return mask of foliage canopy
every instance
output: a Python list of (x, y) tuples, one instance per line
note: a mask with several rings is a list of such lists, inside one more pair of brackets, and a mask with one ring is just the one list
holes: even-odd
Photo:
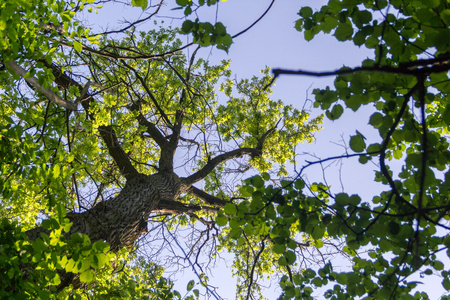
[[(260, 296), (262, 279), (278, 275), (283, 298), (311, 299), (315, 290), (323, 290), (326, 299), (430, 299), (411, 275), (440, 275), (444, 289), (450, 290), (449, 268), (444, 262), (450, 257), (449, 213), (450, 207), (449, 143), (450, 119), (449, 84), (450, 52), (450, 7), (446, 0), (419, 1), (331, 0), (319, 10), (301, 6), (295, 27), (309, 41), (319, 33), (332, 34), (338, 41), (348, 41), (374, 51), (373, 57), (364, 60), (359, 67), (323, 72), (281, 69), (265, 69), (260, 76), (242, 80), (234, 79), (226, 61), (214, 67), (197, 55), (197, 50), (186, 54), (178, 34), (192, 34), (193, 48), (214, 45), (227, 52), (233, 40), (222, 23), (200, 22), (195, 13), (206, 6), (219, 5), (218, 1), (167, 1), (187, 17), (179, 29), (163, 27), (138, 32), (137, 26), (155, 17), (165, 1), (152, 6), (147, 0), (132, 0), (130, 4), (149, 14), (124, 28), (96, 33), (77, 18), (100, 9), (94, 1), (4, 1), (0, 6), (1, 117), (0, 122), (0, 271), (1, 297), (56, 299), (91, 298), (193, 299), (201, 297), (194, 280), (188, 283), (186, 293), (173, 290), (173, 283), (163, 277), (163, 266), (142, 258), (133, 246), (140, 237), (168, 233), (177, 244), (176, 230), (179, 226), (193, 229), (189, 262), (193, 268), (204, 266), (198, 257), (207, 250), (213, 256), (224, 250), (234, 255), (233, 274), (238, 277), (237, 296), (247, 299)], [(369, 144), (362, 129), (348, 139), (349, 152), (320, 161), (306, 162), (300, 173), (290, 174), (289, 167), (296, 155), (294, 148), (299, 142), (311, 142), (323, 118), (309, 119), (308, 113), (270, 98), (272, 82), (284, 74), (304, 76), (335, 76), (334, 86), (315, 90), (314, 107), (332, 121), (343, 117), (348, 109), (357, 112), (364, 106), (374, 107), (368, 123), (379, 132), (379, 140)], [(369, 199), (346, 193), (335, 193), (325, 182), (307, 183), (302, 178), (309, 166), (332, 160), (357, 158), (361, 164), (375, 163), (374, 180), (383, 184), (385, 190)], [(334, 269), (332, 260), (312, 267), (307, 252), (321, 254), (329, 246), (351, 259), (351, 272)], [(197, 277), (210, 296), (216, 297), (204, 272)], [(238, 182), (250, 168), (254, 176)], [(217, 86), (226, 100), (219, 102)]]

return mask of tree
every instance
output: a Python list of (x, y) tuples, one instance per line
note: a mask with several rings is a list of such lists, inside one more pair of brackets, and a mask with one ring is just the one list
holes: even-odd
[[(234, 271), (239, 279), (237, 292), (244, 298), (254, 297), (259, 292), (258, 278), (274, 273), (281, 274), (282, 298), (310, 299), (313, 290), (326, 286), (325, 298), (337, 299), (364, 297), (378, 299), (428, 299), (427, 293), (411, 293), (417, 284), (408, 277), (419, 271), (425, 276), (440, 272), (444, 288), (450, 289), (449, 273), (438, 254), (445, 252), (450, 255), (448, 229), (449, 193), (449, 154), (448, 135), (450, 123), (449, 88), (449, 7), (445, 1), (331, 1), (317, 12), (307, 7), (301, 8), (296, 26), (310, 41), (318, 32), (331, 33), (339, 40), (374, 49), (374, 57), (363, 62), (360, 67), (319, 73), (300, 70), (273, 70), (274, 78), (265, 70), (261, 78), (232, 81), (226, 64), (210, 66), (193, 53), (189, 58), (183, 55), (175, 30), (161, 28), (146, 32), (137, 32), (134, 26), (151, 18), (153, 14), (119, 30), (96, 36), (76, 21), (76, 14), (90, 7), (77, 2), (19, 3), (8, 1), (1, 6), (0, 18), (2, 75), (2, 186), (2, 215), (10, 218), (2, 222), (0, 270), (8, 276), (2, 276), (3, 296), (22, 293), (25, 297), (132, 297), (181, 298), (155, 264), (139, 260), (133, 265), (123, 265), (128, 252), (153, 221), (166, 222), (168, 215), (178, 215), (167, 223), (167, 227), (195, 223), (207, 232), (217, 231), (217, 250), (225, 249), (235, 254)], [(363, 133), (358, 132), (348, 140), (352, 152), (326, 159), (358, 158), (360, 162), (377, 161), (375, 180), (386, 185), (386, 190), (370, 199), (344, 193), (335, 194), (325, 183), (307, 184), (301, 177), (309, 166), (326, 160), (307, 163), (298, 174), (278, 181), (277, 176), (287, 176), (286, 164), (295, 154), (293, 148), (299, 141), (311, 140), (321, 118), (307, 122), (305, 113), (269, 98), (271, 82), (285, 73), (310, 76), (336, 76), (334, 89), (315, 90), (315, 107), (323, 110), (329, 119), (336, 120), (344, 113), (344, 107), (357, 111), (363, 105), (373, 105), (374, 111), (368, 122), (380, 132), (380, 141), (367, 146)], [(337, 239), (345, 242), (341, 250), (352, 258), (352, 272), (333, 271), (333, 262), (324, 263), (318, 270), (300, 263), (306, 251), (334, 245)], [(181, 27), (181, 32), (191, 34), (200, 46), (216, 45), (226, 51), (232, 43), (223, 24), (186, 20)], [(175, 1), (188, 17), (203, 5), (213, 5), (218, 1)], [(223, 187), (230, 175), (237, 176), (249, 167), (258, 173), (236, 186)], [(228, 101), (224, 106), (216, 100), (215, 87), (220, 80)], [(132, 1), (133, 5), (147, 9), (148, 1)], [(250, 159), (240, 160), (233, 171), (229, 163), (245, 156)], [(395, 160), (402, 162), (400, 170), (388, 165)], [(189, 282), (190, 297), (199, 296)], [(157, 14), (162, 2), (148, 9)], [(151, 213), (158, 213), (157, 218), (148, 219)]]
[[(139, 238), (147, 232), (149, 220), (163, 221), (169, 215), (182, 215), (171, 223), (202, 222), (208, 230), (218, 229), (214, 219), (220, 208), (233, 209), (235, 194), (221, 189), (221, 172), (230, 160), (246, 157), (235, 171), (227, 172), (240, 174), (250, 169), (269, 172), (278, 163), (278, 173), (285, 174), (284, 164), (293, 157), (293, 148), (299, 141), (311, 141), (321, 119), (307, 121), (308, 114), (269, 98), (270, 90), (264, 89), (272, 79), (267, 68), (261, 77), (232, 81), (225, 61), (220, 66), (210, 66), (205, 60), (196, 58), (196, 49), (189, 57), (182, 53), (176, 30), (161, 28), (138, 33), (133, 26), (95, 36), (77, 21), (77, 13), (95, 9), (87, 3), (78, 2), (18, 3), (11, 1), (2, 5), (1, 21), (4, 33), (2, 51), (2, 206), (3, 224), (2, 244), (6, 250), (2, 256), (3, 297), (21, 295), (25, 298), (78, 297), (84, 294), (101, 297), (132, 297), (151, 296), (161, 298), (171, 298), (179, 295), (161, 275), (159, 267), (143, 262), (129, 266), (122, 263)], [(228, 102), (220, 105), (214, 89), (219, 80)], [(151, 274), (155, 279), (145, 281), (145, 274)], [(203, 180), (204, 189), (194, 185)], [(152, 10), (158, 11), (163, 1)]]

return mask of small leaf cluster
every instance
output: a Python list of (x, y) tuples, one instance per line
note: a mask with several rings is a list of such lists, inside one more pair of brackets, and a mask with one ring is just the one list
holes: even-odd
[[(229, 49), (233, 41), (231, 35), (226, 32), (226, 28), (223, 23), (219, 22), (213, 24), (209, 22), (201, 22), (196, 17), (195, 21), (187, 20), (184, 21), (181, 27), (181, 32), (184, 34), (193, 34), (193, 42), (203, 47), (214, 45), (218, 48), (228, 52)], [(191, 0), (176, 0), (177, 7), (173, 9), (184, 9), (184, 15), (188, 16), (192, 14), (202, 6), (206, 5), (209, 6), (216, 5), (220, 0), (199, 0), (197, 4)]]
[(227, 52), (232, 43), (232, 37), (227, 33), (224, 25), (220, 22), (215, 23), (214, 25), (208, 22), (201, 22), (197, 18), (194, 22), (189, 20), (184, 21), (180, 31), (184, 34), (193, 34), (193, 42), (198, 44), (203, 47), (214, 45), (219, 49), (221, 49)]
[(314, 138), (314, 132), (318, 131), (322, 122), (322, 115), (311, 120), (308, 113), (296, 109), (291, 105), (284, 105), (281, 100), (273, 100), (270, 96), (271, 90), (265, 88), (272, 78), (269, 74), (271, 69), (267, 68), (261, 71), (262, 77), (255, 76), (250, 79), (243, 79), (236, 82), (229, 80), (225, 81), (220, 87), (228, 99), (225, 105), (219, 105), (216, 116), (219, 132), (227, 142), (233, 140), (242, 142), (242, 147), (256, 147), (262, 136), (271, 129), (276, 129), (265, 139), (262, 156), (253, 158), (251, 164), (262, 172), (266, 172), (272, 168), (275, 163), (280, 165), (279, 173), (286, 176), (285, 164), (292, 161), (294, 154), (294, 147), (300, 142), (312, 142)]

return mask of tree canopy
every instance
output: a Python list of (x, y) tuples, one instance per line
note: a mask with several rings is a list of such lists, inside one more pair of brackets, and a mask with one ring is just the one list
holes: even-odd
[[(197, 12), (214, 5), (228, 5), (215, 0), (133, 1), (125, 3), (145, 12), (139, 18), (113, 29), (102, 30), (88, 25), (103, 1), (19, 1), (5, 0), (0, 5), (0, 130), (0, 281), (2, 298), (27, 299), (175, 299), (220, 298), (207, 280), (209, 263), (223, 251), (233, 254), (232, 273), (237, 278), (236, 295), (244, 300), (260, 298), (264, 281), (272, 277), (279, 281), (282, 299), (312, 299), (318, 290), (325, 299), (429, 299), (425, 288), (412, 275), (438, 276), (444, 289), (450, 291), (449, 266), (450, 155), (449, 146), (450, 116), (449, 89), (450, 8), (447, 1), (331, 0), (319, 10), (300, 6), (295, 27), (309, 41), (321, 32), (372, 50), (374, 54), (356, 67), (320, 72), (298, 69), (263, 69), (260, 75), (247, 79), (235, 78), (227, 60), (215, 66), (197, 54), (200, 47), (213, 46), (226, 51), (264, 16), (274, 3), (250, 27), (231, 37), (225, 24), (198, 19)], [(297, 173), (290, 167), (296, 158), (296, 144), (312, 142), (324, 116), (332, 121), (344, 117), (347, 109), (358, 113), (364, 105), (374, 109), (366, 122), (380, 133), (378, 141), (367, 141), (363, 128), (348, 139), (347, 153), (305, 163)], [(344, 192), (337, 193), (325, 182), (309, 182), (303, 179), (310, 166), (341, 159), (357, 160), (375, 171), (368, 184), (375, 180), (384, 186), (383, 191), (368, 198)], [(334, 77), (334, 87), (314, 90), (315, 119), (306, 112), (270, 96), (274, 80), (283, 80), (283, 75)], [(190, 231), (186, 258), (192, 268), (202, 270), (188, 284), (186, 290), (179, 290), (164, 274), (164, 260), (146, 258), (140, 249), (178, 246), (179, 228)], [(152, 22), (165, 5), (183, 13), (185, 19), (179, 29)], [(350, 259), (351, 270), (342, 271), (335, 267), (329, 249)], [(182, 44), (180, 36), (192, 36), (192, 44)], [(112, 1), (106, 5), (123, 5)]]

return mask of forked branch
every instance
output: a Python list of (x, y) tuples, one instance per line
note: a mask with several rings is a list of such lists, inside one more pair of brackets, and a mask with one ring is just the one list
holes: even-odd
[(249, 155), (253, 158), (262, 155), (263, 151), (262, 152), (263, 145), (268, 136), (272, 134), (276, 129), (276, 125), (261, 136), (255, 148), (241, 148), (226, 152), (216, 156), (208, 161), (200, 170), (193, 174), (183, 179), (184, 183), (188, 186), (192, 186), (192, 184), (196, 183), (204, 178), (210, 173), (219, 165), (222, 163), (232, 159), (241, 157), (245, 155)]

